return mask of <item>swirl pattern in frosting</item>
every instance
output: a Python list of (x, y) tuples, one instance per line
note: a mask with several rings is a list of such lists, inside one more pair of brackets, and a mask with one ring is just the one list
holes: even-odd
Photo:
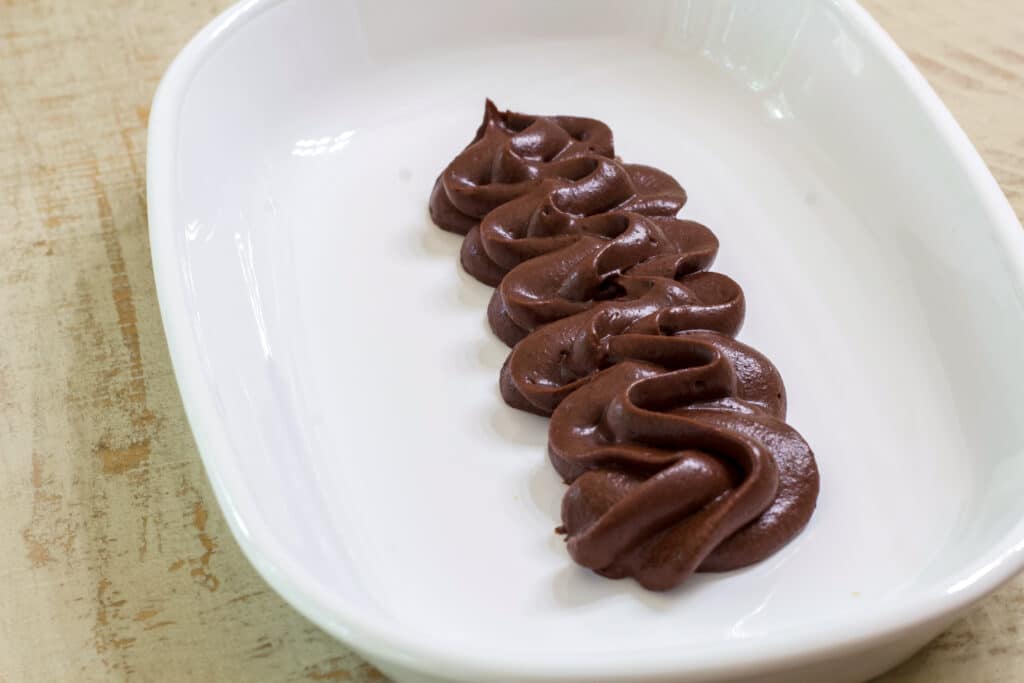
[(431, 214), (439, 227), (466, 235), (460, 259), (467, 272), (495, 288), (487, 313), (493, 332), (512, 348), (498, 379), (503, 399), (513, 407), (549, 417), (549, 459), (569, 486), (563, 501), (561, 527), (572, 559), (609, 578), (632, 577), (649, 590), (673, 589), (696, 571), (725, 571), (756, 563), (781, 549), (806, 526), (815, 508), (820, 483), (811, 447), (785, 422), (786, 400), (782, 378), (767, 357), (736, 340), (746, 307), (741, 287), (727, 276), (708, 271), (717, 253), (719, 241), (705, 225), (674, 217), (687, 199), (684, 189), (666, 172), (614, 159), (610, 129), (594, 119), (531, 116), (500, 111), (489, 101), (477, 136), (439, 176), (430, 200)]
[(442, 172), (436, 182), (430, 200), (431, 217), (440, 228), (465, 235), (490, 210), (527, 192), (545, 178), (579, 178), (587, 173), (591, 163), (583, 157), (597, 156), (610, 157), (614, 155), (611, 130), (604, 124), (592, 119), (558, 116), (531, 116), (497, 109), (493, 102), (486, 100), (483, 120), (471, 142)]

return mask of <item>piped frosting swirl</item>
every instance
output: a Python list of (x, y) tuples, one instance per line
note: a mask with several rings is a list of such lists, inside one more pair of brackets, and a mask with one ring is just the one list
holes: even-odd
[(651, 590), (670, 590), (696, 571), (722, 571), (749, 565), (778, 551), (805, 527), (815, 509), (819, 476), (811, 448), (785, 420), (786, 392), (778, 371), (764, 355), (734, 339), (744, 318), (744, 297), (739, 285), (725, 275), (707, 271), (718, 252), (718, 240), (705, 225), (674, 217), (686, 200), (686, 193), (670, 175), (651, 167), (626, 164), (614, 157), (611, 130), (593, 119), (500, 112), (489, 100), (477, 135), (439, 176), (430, 200), (431, 215), (441, 228), (466, 235), (460, 258), (466, 271), (496, 288), (487, 311), (495, 334), (513, 348), (500, 373), (501, 394), (509, 406), (550, 417), (548, 456), (569, 487), (563, 501), (561, 531), (573, 560), (612, 579), (630, 576)]

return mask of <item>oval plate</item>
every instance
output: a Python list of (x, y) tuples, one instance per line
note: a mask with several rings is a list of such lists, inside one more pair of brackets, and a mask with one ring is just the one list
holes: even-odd
[[(848, 0), (517, 2), (513, 12), (485, 3), (316, 0), (250, 0), (231, 9), (196, 36), (170, 68), (154, 102), (149, 133), (148, 190), (152, 250), (161, 310), (184, 404), (215, 493), (243, 550), (269, 583), (298, 609), (400, 681), (857, 681), (878, 674), (938, 633), (958, 612), (1022, 568), (1024, 465), (1024, 363), (1024, 237), (1017, 219), (970, 143), (917, 71), (864, 11)], [(544, 459), (546, 421), (506, 408), (495, 387), (505, 351), (483, 322), (489, 291), (457, 268), (458, 239), (431, 226), (425, 206), (435, 175), (475, 131), (486, 95), (517, 111), (595, 116), (611, 124), (623, 157), (665, 169), (680, 179), (692, 198), (682, 215), (708, 223), (722, 240), (718, 268), (745, 286), (749, 314), (741, 338), (771, 356), (788, 382), (792, 422), (816, 449), (823, 481), (818, 511), (807, 530), (782, 552), (759, 565), (726, 575), (701, 575), (670, 594), (647, 594), (632, 582), (604, 580), (572, 565), (555, 533), (562, 485)]]

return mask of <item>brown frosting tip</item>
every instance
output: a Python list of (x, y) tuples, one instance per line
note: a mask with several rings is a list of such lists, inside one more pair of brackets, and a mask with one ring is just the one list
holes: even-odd
[(615, 156), (611, 130), (603, 123), (592, 119), (563, 116), (534, 116), (507, 111), (502, 112), (487, 99), (483, 120), (472, 141), (439, 175), (430, 199), (431, 216), (441, 228), (464, 235), (490, 210), (529, 191), (545, 178), (579, 178), (588, 173), (594, 158)]
[(675, 179), (660, 170), (615, 159), (610, 128), (595, 119), (502, 112), (488, 99), (483, 120), (472, 142), (440, 173), (430, 199), (431, 216), (441, 228), (466, 235), (460, 257), (466, 271), (495, 288), (487, 312), (493, 332), (512, 348), (498, 378), (502, 396), (511, 407), (551, 417), (548, 456), (569, 487), (563, 500), (561, 527), (574, 561), (610, 578), (632, 577), (651, 590), (669, 590), (694, 572), (735, 569), (762, 560), (788, 543), (807, 523), (815, 507), (819, 483), (814, 455), (799, 434), (785, 422), (786, 398), (781, 376), (766, 356), (734, 339), (742, 324), (746, 304), (740, 286), (725, 275), (708, 272), (720, 243), (705, 225), (675, 217), (687, 195)]

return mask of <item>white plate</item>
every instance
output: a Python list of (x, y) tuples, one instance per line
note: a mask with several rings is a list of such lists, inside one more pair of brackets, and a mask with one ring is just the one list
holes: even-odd
[[(861, 681), (896, 663), (951, 622), (956, 613), (1022, 567), (1024, 496), (1024, 362), (1024, 240), (1019, 223), (972, 146), (916, 70), (865, 12), (848, 0), (620, 2), (412, 3), (329, 0), (251, 0), (231, 9), (198, 35), (169, 69), (152, 109), (149, 150), (149, 200), (153, 256), (161, 309), (185, 406), (215, 492), (244, 551), (269, 583), (301, 611), (400, 681), (821, 681)], [(741, 338), (771, 356), (788, 382), (792, 422), (815, 448), (822, 473), (821, 503), (807, 531), (761, 565), (726, 575), (702, 575), (670, 594), (647, 594), (632, 582), (603, 580), (573, 565), (554, 532), (563, 487), (544, 458), (546, 421), (505, 407), (495, 385), (505, 350), (484, 324), (489, 291), (457, 267), (458, 239), (431, 226), (425, 206), (435, 175), (473, 134), (486, 96), (518, 111), (596, 116), (613, 126), (619, 154), (677, 175), (692, 197), (683, 214), (710, 224), (723, 244), (717, 268), (742, 283), (749, 313)]]

